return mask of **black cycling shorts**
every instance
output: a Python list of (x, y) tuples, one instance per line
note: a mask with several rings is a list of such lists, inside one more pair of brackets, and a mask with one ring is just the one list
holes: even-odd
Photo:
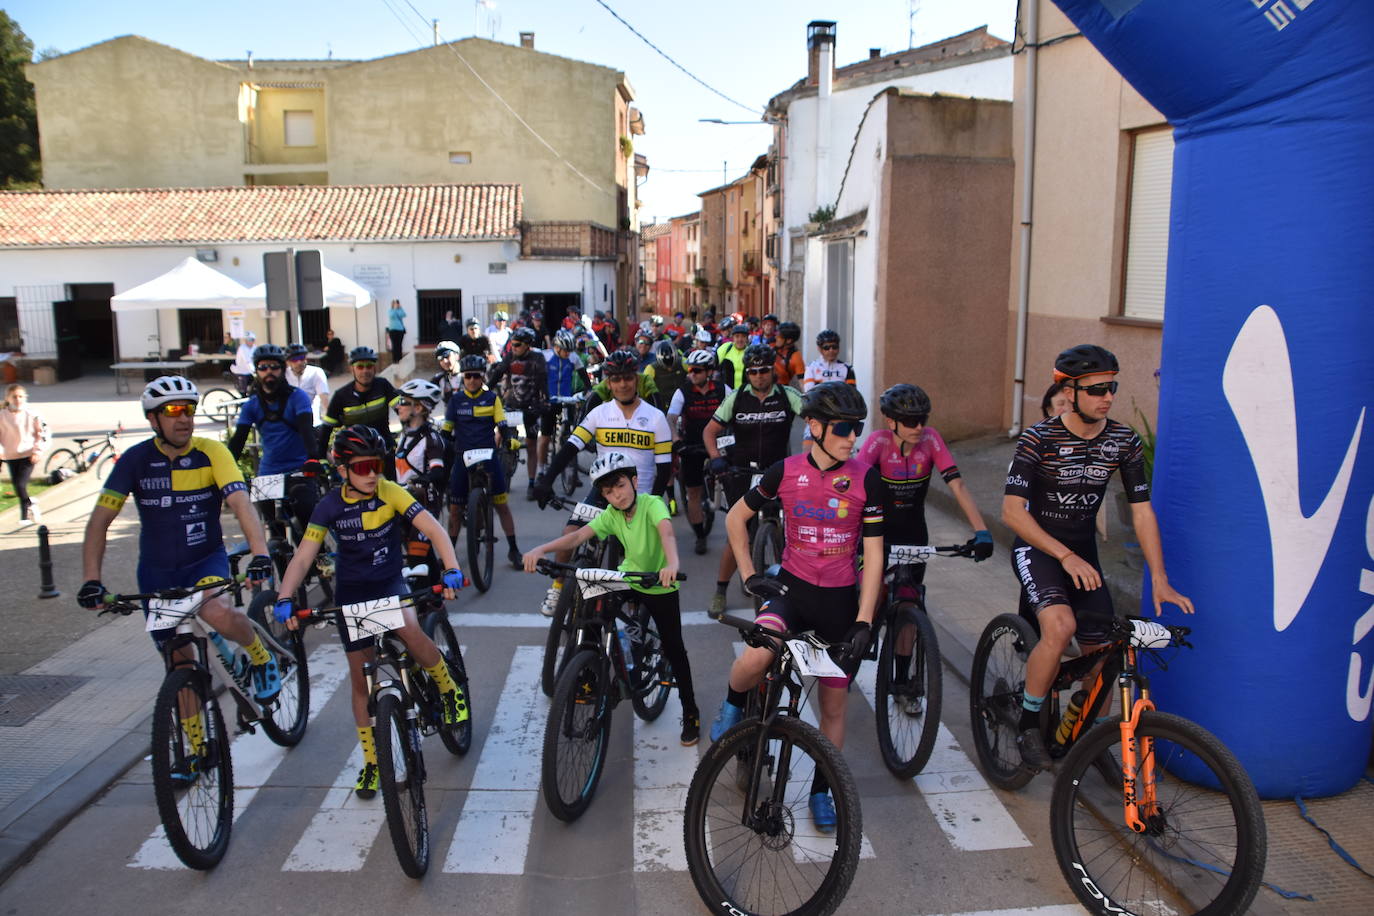
[(558, 409), (551, 405), (548, 409), (541, 411), (539, 419), (539, 431), (540, 435), (547, 437), (553, 436), (555, 431), (558, 419)]
[(704, 447), (689, 447), (683, 449), (679, 452), (678, 475), (683, 484), (688, 487), (700, 487), (704, 485), (705, 477), (705, 464), (709, 459)]
[[(1068, 605), (1073, 611), (1077, 627), (1076, 636), (1080, 644), (1095, 645), (1108, 642), (1114, 613), (1113, 603), (1105, 583), (1097, 589), (1088, 591), (1077, 588), (1058, 560), (1018, 538), (1014, 542), (1011, 554), (1013, 568), (1021, 582), (1023, 591), (1023, 603), (1037, 615), (1051, 605)], [(1090, 541), (1077, 544), (1065, 541), (1066, 545), (1077, 555), (1091, 564), (1101, 574), (1095, 543)]]
[[(805, 581), (783, 568), (776, 577), (788, 587), (788, 594), (779, 598), (772, 598), (763, 603), (755, 619), (769, 625), (763, 618), (771, 617), (782, 624), (783, 628), (791, 632), (813, 631), (823, 640), (834, 644), (844, 640), (858, 616), (858, 590), (854, 586), (832, 587), (821, 587)], [(821, 684), (832, 687), (846, 687), (848, 680), (823, 678)], [(857, 661), (847, 673), (851, 680), (858, 668)]]

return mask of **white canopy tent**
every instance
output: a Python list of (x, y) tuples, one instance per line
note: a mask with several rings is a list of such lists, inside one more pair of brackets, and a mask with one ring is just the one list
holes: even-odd
[(193, 257), (188, 257), (170, 271), (111, 298), (111, 308), (115, 312), (173, 309), (230, 309), (242, 307), (242, 300), (250, 296), (249, 290), (231, 278), (203, 264)]

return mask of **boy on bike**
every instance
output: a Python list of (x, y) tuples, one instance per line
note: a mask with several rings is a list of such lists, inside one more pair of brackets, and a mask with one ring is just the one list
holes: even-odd
[[(449, 483), (450, 507), (449, 532), (455, 540), (461, 531), (469, 493), (468, 470), (463, 460), (463, 453), (470, 449), (503, 448), (498, 424), (504, 421), (505, 415), (501, 397), (485, 385), (487, 367), (483, 357), (470, 354), (462, 357), (460, 363), (463, 388), (448, 401), (443, 430), (453, 438), (454, 456)], [(492, 504), (508, 541), (508, 560), (516, 568), (520, 568), (521, 554), (516, 543), (515, 525), (508, 501), (509, 484), (500, 461), (494, 456), (484, 462), (489, 477)]]
[(1097, 556), (1093, 523), (1112, 474), (1119, 470), (1132, 513), (1132, 523), (1151, 574), (1155, 612), (1160, 615), (1163, 603), (1172, 603), (1191, 615), (1193, 603), (1170, 586), (1165, 570), (1158, 524), (1149, 501), (1151, 483), (1145, 476), (1142, 443), (1130, 427), (1108, 418), (1117, 388), (1118, 359), (1108, 350), (1095, 345), (1081, 345), (1064, 351), (1056, 358), (1054, 377), (1073, 398), (1070, 411), (1044, 420), (1021, 434), (1008, 473), (1003, 504), (1003, 519), (1016, 535), (1011, 561), (1039, 623), (1040, 639), (1027, 658), (1018, 747), (1025, 766), (1040, 771), (1051, 763), (1039, 726), (1040, 709), (1059, 668), (1060, 658), (1074, 634), (1085, 651), (1107, 642), (1114, 611)]
[[(84, 582), (77, 601), (84, 608), (103, 609), (106, 591), (100, 577), (108, 529), (130, 495), (134, 497), (141, 524), (137, 581), (140, 592), (198, 585), (213, 579), (229, 580), (230, 570), (220, 525), (221, 505), (226, 502), (237, 519), (253, 555), (245, 572), (254, 585), (271, 578), (272, 568), (261, 523), (253, 509), (239, 468), (222, 442), (194, 436), (194, 413), (200, 396), (194, 383), (179, 376), (163, 376), (146, 385), (140, 403), (155, 435), (125, 451), (110, 474), (87, 523), (82, 553)], [(262, 703), (274, 699), (281, 689), (277, 661), (258, 636), (243, 613), (230, 606), (223, 596), (217, 595), (204, 601), (199, 615), (211, 628), (242, 646), (250, 660), (255, 696)], [(175, 634), (175, 629), (159, 629), (149, 633), (159, 648)]]
[(613, 451), (594, 462), (590, 471), (592, 487), (609, 505), (591, 522), (527, 552), (523, 559), (525, 572), (535, 572), (537, 560), (550, 551), (569, 552), (593, 537), (615, 536), (625, 549), (620, 570), (659, 572), (659, 585), (650, 587), (632, 584), (636, 599), (644, 606), (656, 624), (663, 651), (671, 667), (678, 688), (683, 711), (680, 744), (690, 747), (698, 742), (700, 724), (687, 653), (682, 634), (677, 576), (679, 564), (675, 538), (666, 505), (659, 497), (637, 491), (637, 468), (625, 455)]
[(681, 434), (675, 445), (679, 458), (679, 472), (687, 494), (687, 516), (695, 537), (694, 552), (699, 556), (708, 552), (701, 501), (707, 452), (703, 439), (704, 430), (731, 390), (726, 385), (712, 378), (715, 361), (714, 352), (708, 349), (698, 349), (688, 353), (685, 360), (688, 382), (673, 394), (668, 410), (669, 427), (677, 431), (681, 417)]
[[(332, 533), (338, 545), (335, 598), (342, 605), (404, 595), (410, 591), (402, 577), (402, 533), (407, 521), (431, 539), (445, 567), (442, 577), (445, 598), (451, 599), (464, 582), (452, 547), (438, 521), (401, 486), (380, 477), (384, 461), (391, 447), (371, 426), (354, 425), (341, 430), (333, 442), (332, 458), (343, 479), (341, 486), (325, 495), (313, 512), (306, 535), (281, 579), (279, 595), (293, 596), (316, 557), (326, 535)], [(379, 782), (375, 742), (368, 710), (368, 693), (362, 665), (373, 657), (374, 637), (352, 640), (341, 616), (336, 621), (349, 666), (352, 709), (365, 762), (355, 785), (355, 793), (365, 800), (375, 796)], [(396, 632), (413, 658), (430, 676), (440, 692), (446, 724), (459, 724), (468, 717), (466, 698), (462, 697), (439, 650), (420, 627), (413, 608), (404, 609), (405, 625)], [(295, 610), (292, 597), (278, 599), (273, 611), (278, 623), (290, 620)]]
[[(759, 484), (732, 507), (726, 521), (729, 541), (749, 593), (766, 599), (755, 620), (774, 630), (796, 632), (812, 630), (838, 650), (836, 661), (847, 677), (820, 679), (820, 730), (838, 748), (844, 747), (846, 690), (868, 647), (882, 579), (882, 563), (865, 564), (857, 597), (853, 586), (860, 580), (855, 568), (860, 546), (868, 556), (882, 556), (886, 489), (878, 470), (849, 460), (867, 414), (867, 405), (858, 389), (839, 381), (820, 384), (806, 394), (801, 413), (812, 436), (807, 452), (787, 457), (768, 467)], [(710, 730), (713, 742), (741, 720), (747, 693), (757, 685), (774, 658), (769, 647), (747, 647), (732, 665), (726, 698)], [(747, 528), (749, 519), (773, 498), (781, 500), (786, 529), (781, 570), (775, 580), (754, 569)], [(811, 787), (810, 810), (817, 829), (832, 832), (837, 821), (828, 785), (818, 771)]]

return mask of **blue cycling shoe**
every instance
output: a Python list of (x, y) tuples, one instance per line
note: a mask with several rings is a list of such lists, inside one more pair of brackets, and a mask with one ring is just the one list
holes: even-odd
[(836, 826), (836, 814), (833, 802), (828, 792), (820, 792), (811, 794), (809, 804), (814, 824), (821, 833), (833, 833)]
[(726, 700), (722, 702), (720, 710), (711, 725), (710, 736), (713, 742), (718, 741), (723, 734), (735, 725), (739, 723), (742, 717), (743, 710)]
[(261, 703), (269, 702), (277, 697), (281, 689), (281, 683), (277, 661), (274, 655), (265, 663), (261, 665), (255, 665), (250, 669), (255, 690), (255, 698)]

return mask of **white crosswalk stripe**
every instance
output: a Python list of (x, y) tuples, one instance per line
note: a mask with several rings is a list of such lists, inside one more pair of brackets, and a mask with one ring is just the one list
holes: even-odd
[(687, 792), (699, 758), (696, 747), (682, 748), (679, 738), (678, 718), (671, 715), (671, 710), (681, 710), (674, 694), (663, 714), (653, 722), (646, 722), (634, 716), (635, 741), (634, 764), (634, 841), (635, 871), (685, 871), (687, 867), (683, 833)]

